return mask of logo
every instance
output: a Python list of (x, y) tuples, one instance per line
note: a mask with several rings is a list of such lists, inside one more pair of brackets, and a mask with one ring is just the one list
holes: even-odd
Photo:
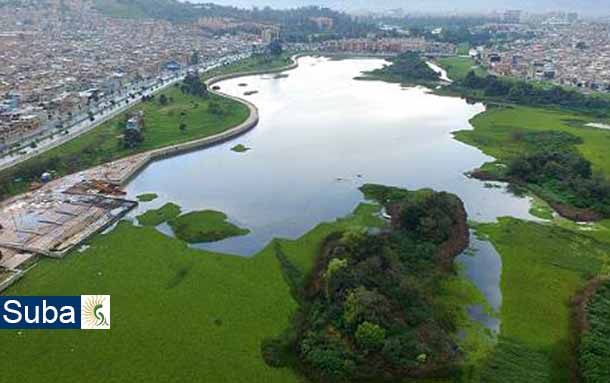
[(110, 295), (84, 295), (82, 296), (0, 296), (0, 329), (110, 329)]
[(81, 329), (110, 329), (110, 295), (83, 295), (81, 298)]

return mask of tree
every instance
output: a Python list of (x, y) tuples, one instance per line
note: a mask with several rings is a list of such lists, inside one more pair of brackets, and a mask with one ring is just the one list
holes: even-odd
[(195, 96), (206, 97), (208, 92), (207, 86), (195, 72), (189, 72), (185, 78), (180, 88), (183, 93), (190, 94)]
[(511, 161), (508, 167), (508, 174), (523, 180), (527, 180), (532, 172), (532, 167), (526, 159), (521, 157), (517, 157)]
[(274, 40), (269, 44), (268, 49), (269, 53), (274, 56), (279, 56), (283, 53), (283, 49), (282, 45), (280, 41), (276, 39), (277, 40)]
[(347, 260), (337, 258), (333, 258), (328, 264), (325, 272), (324, 277), (326, 281), (326, 293), (327, 297), (330, 297), (331, 290), (330, 287), (332, 280), (334, 274), (338, 272), (338, 271), (347, 267)]
[(164, 106), (168, 104), (168, 99), (166, 95), (165, 94), (161, 94), (163, 95), (160, 95), (159, 100), (160, 105)]
[(124, 134), (123, 141), (123, 146), (128, 149), (132, 149), (138, 146), (143, 140), (143, 136), (140, 130), (136, 129), (126, 129)]
[(377, 350), (381, 348), (385, 340), (386, 332), (383, 328), (373, 323), (366, 321), (359, 325), (356, 331), (355, 338), (357, 345), (366, 350)]

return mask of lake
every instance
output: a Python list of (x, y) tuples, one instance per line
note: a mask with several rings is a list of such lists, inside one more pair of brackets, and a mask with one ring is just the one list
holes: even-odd
[[(320, 222), (332, 220), (350, 213), (363, 199), (358, 187), (365, 183), (378, 183), (411, 189), (432, 188), (456, 193), (464, 202), (471, 220), (487, 222), (506, 215), (531, 219), (529, 199), (513, 196), (502, 184), (494, 186), (466, 177), (463, 173), (493, 159), (475, 148), (456, 141), (451, 132), (471, 128), (469, 120), (486, 109), (482, 104), (470, 104), (459, 98), (438, 96), (421, 87), (402, 88), (399, 84), (354, 80), (361, 72), (381, 67), (385, 61), (376, 59), (331, 60), (326, 58), (305, 57), (299, 60), (300, 66), (282, 79), (270, 74), (228, 80), (218, 84), (224, 92), (246, 98), (259, 107), (260, 123), (250, 132), (222, 145), (154, 162), (141, 172), (126, 188), (130, 197), (146, 192), (155, 192), (161, 197), (152, 203), (141, 204), (136, 214), (169, 201), (179, 204), (184, 211), (213, 209), (225, 212), (232, 222), (251, 230), (251, 235), (195, 246), (211, 250), (241, 255), (253, 255), (275, 237), (297, 238)], [(229, 149), (238, 143), (251, 147), (247, 153), (236, 153)], [(251, 96), (243, 96), (248, 91), (259, 91)]]
[[(475, 148), (456, 141), (451, 133), (472, 128), (468, 120), (485, 111), (485, 105), (468, 103), (460, 98), (439, 96), (422, 87), (408, 87), (376, 81), (361, 81), (353, 79), (363, 72), (381, 67), (386, 62), (378, 59), (333, 60), (326, 58), (305, 57), (300, 59), (298, 69), (286, 72), (288, 76), (260, 75), (228, 80), (218, 84), (223, 92), (248, 99), (259, 107), (260, 121), (257, 127), (244, 135), (218, 146), (153, 162), (127, 185), (128, 197), (155, 191), (161, 198), (140, 205), (134, 215), (169, 202), (178, 203), (185, 211), (211, 209), (225, 212), (233, 223), (251, 230), (251, 234), (213, 243), (198, 244), (193, 247), (245, 256), (253, 255), (276, 237), (297, 238), (321, 222), (330, 221), (348, 214), (364, 199), (358, 189), (363, 183), (377, 183), (410, 189), (431, 188), (455, 193), (464, 201), (470, 220), (488, 223), (503, 215), (535, 220), (529, 213), (530, 199), (511, 194), (503, 183), (486, 183), (467, 177), (464, 173), (494, 159)], [(500, 282), (501, 258), (488, 242), (473, 239), (471, 252), (458, 258), (464, 272), (485, 295), (495, 311), (501, 306)], [(499, 321), (474, 307), (471, 314), (496, 332), (499, 328)], [(237, 144), (252, 148), (243, 154), (229, 150)], [(158, 228), (171, 236), (171, 229), (165, 224)]]

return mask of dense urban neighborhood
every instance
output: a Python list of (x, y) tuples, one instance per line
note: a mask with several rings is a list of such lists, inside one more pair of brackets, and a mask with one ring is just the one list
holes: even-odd
[[(284, 38), (284, 26), (274, 21), (240, 21), (237, 17), (205, 16), (184, 22), (176, 22), (159, 18), (135, 18), (113, 17), (96, 7), (95, 2), (82, 0), (50, 0), (42, 2), (16, 2), (17, 6), (3, 5), (0, 19), (0, 150), (25, 149), (24, 139), (39, 136), (40, 132), (66, 134), (68, 128), (93, 118), (102, 110), (120, 105), (141, 96), (142, 92), (162, 84), (190, 67), (210, 67), (229, 57), (256, 52), (273, 41)], [(610, 26), (606, 23), (578, 19), (578, 14), (557, 12), (543, 15), (526, 15), (518, 11), (508, 11), (501, 15), (489, 16), (478, 25), (471, 27), (470, 36), (483, 32), (490, 37), (480, 45), (475, 41), (456, 41), (440, 38), (453, 31), (440, 27), (432, 29), (428, 36), (422, 36), (407, 25), (403, 27), (396, 14), (353, 16), (354, 23), (377, 26), (359, 37), (338, 34), (315, 44), (309, 41), (293, 42), (287, 45), (296, 50), (392, 55), (408, 51), (417, 51), (432, 57), (450, 56), (458, 53), (470, 56), (495, 74), (533, 81), (546, 81), (587, 91), (607, 92), (610, 85)], [(334, 18), (318, 16), (307, 19), (316, 31), (331, 31), (334, 27)], [(28, 144), (36, 145), (34, 140), (27, 140)]]

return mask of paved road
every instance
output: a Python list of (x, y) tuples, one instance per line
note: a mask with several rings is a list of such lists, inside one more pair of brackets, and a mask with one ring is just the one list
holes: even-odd
[[(184, 79), (187, 71), (182, 71), (170, 78), (165, 77), (147, 86), (147, 90), (143, 92), (134, 99), (128, 95), (139, 92), (139, 90), (131, 89), (124, 92), (125, 96), (120, 99), (115, 99), (115, 105), (106, 107), (94, 114), (94, 121), (91, 121), (87, 116), (67, 129), (69, 134), (45, 132), (46, 137), (37, 137), (30, 138), (28, 142), (33, 142), (36, 138), (37, 140), (35, 149), (26, 145), (17, 153), (0, 157), (0, 171), (7, 169), (29, 159), (67, 142), (95, 128), (105, 122), (124, 112), (133, 106), (141, 102), (143, 97), (155, 94)], [(204, 72), (215, 68), (219, 64), (205, 64), (198, 68), (199, 72)], [(225, 64), (248, 57), (244, 55), (225, 57)]]

